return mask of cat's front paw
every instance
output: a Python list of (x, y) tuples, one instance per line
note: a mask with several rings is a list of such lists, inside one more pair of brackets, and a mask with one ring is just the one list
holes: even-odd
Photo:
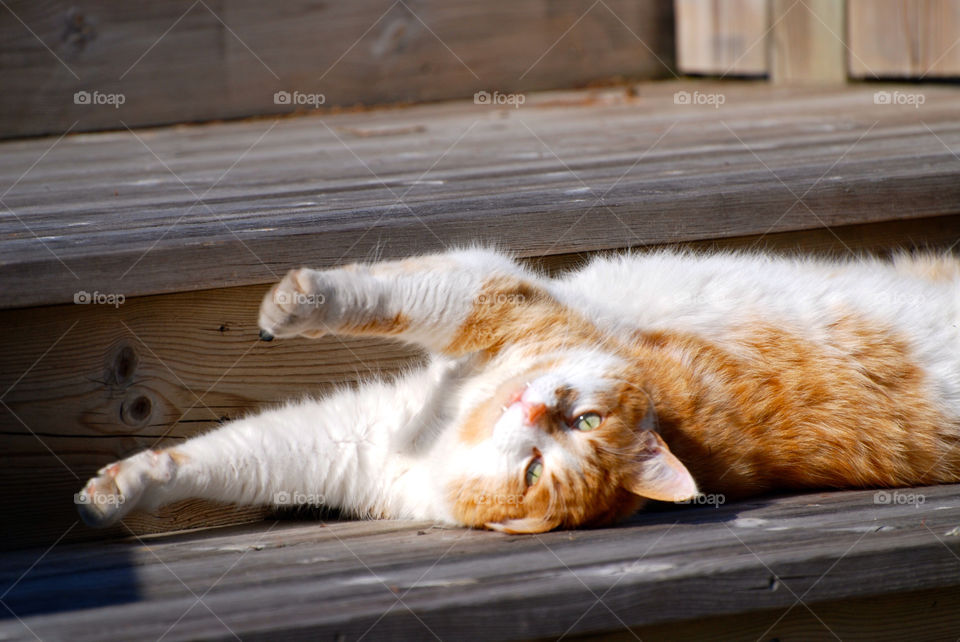
[(260, 337), (266, 340), (301, 335), (311, 337), (320, 337), (333, 331), (326, 326), (329, 292), (321, 286), (322, 272), (306, 268), (300, 268), (288, 272), (281, 281), (272, 287), (262, 301), (259, 314)]
[(98, 528), (109, 526), (121, 518), (127, 511), (123, 507), (130, 500), (119, 488), (116, 482), (115, 473), (107, 473), (104, 468), (98, 476), (90, 479), (80, 492), (73, 497), (81, 518), (87, 525)]
[(113, 525), (141, 503), (145, 494), (153, 483), (168, 483), (172, 477), (175, 464), (169, 454), (163, 452), (145, 451), (132, 457), (109, 465), (99, 470), (97, 476), (90, 479), (80, 492), (73, 497), (81, 518), (87, 525), (98, 528)]

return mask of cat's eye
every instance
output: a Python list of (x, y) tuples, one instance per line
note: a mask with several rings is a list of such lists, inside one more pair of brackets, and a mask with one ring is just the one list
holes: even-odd
[(572, 423), (572, 427), (581, 431), (591, 431), (599, 427), (602, 422), (602, 417), (597, 413), (593, 412), (590, 412), (579, 415)]
[(535, 457), (530, 463), (527, 468), (525, 477), (527, 487), (532, 486), (538, 482), (543, 472), (543, 465), (541, 457)]

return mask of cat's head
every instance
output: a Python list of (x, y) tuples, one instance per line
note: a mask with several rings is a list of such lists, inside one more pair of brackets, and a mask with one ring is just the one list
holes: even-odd
[(657, 414), (652, 400), (621, 360), (604, 352), (582, 351), (539, 359), (522, 372), (492, 386), (493, 392), (477, 403), (459, 429), (458, 438), (463, 447), (452, 464), (456, 471), (447, 487), (455, 517), (463, 523), (513, 533), (543, 532), (554, 528), (611, 523), (636, 511), (648, 499), (679, 502), (697, 494), (696, 484), (684, 465), (672, 454), (657, 430)]

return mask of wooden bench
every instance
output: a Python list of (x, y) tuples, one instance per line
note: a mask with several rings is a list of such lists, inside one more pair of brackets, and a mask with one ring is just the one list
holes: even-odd
[[(0, 474), (3, 543), (9, 547), (35, 547), (0, 559), (2, 602), (20, 618), (0, 623), (0, 635), (25, 636), (25, 625), (42, 637), (157, 637), (200, 597), (167, 637), (345, 634), (437, 636), (490, 638), (580, 635), (633, 627), (644, 639), (680, 632), (699, 637), (719, 626), (743, 636), (801, 635), (851, 637), (869, 623), (873, 640), (891, 618), (921, 636), (934, 638), (957, 630), (960, 487), (918, 489), (924, 504), (876, 504), (872, 492), (817, 494), (643, 514), (623, 528), (519, 538), (390, 522), (264, 522), (265, 511), (186, 502), (101, 533), (78, 524), (71, 496), (100, 465), (159, 442), (181, 440), (258, 406), (399, 368), (419, 356), (391, 343), (342, 339), (257, 342), (256, 310), (266, 285), (291, 267), (396, 257), (471, 242), (494, 243), (554, 270), (578, 263), (594, 252), (668, 244), (838, 253), (952, 246), (960, 239), (960, 126), (955, 117), (960, 91), (950, 86), (855, 85), (836, 89), (789, 89), (749, 83), (668, 83), (527, 95), (518, 109), (464, 102), (24, 140), (0, 143), (0, 313), (0, 418), (5, 459)], [(923, 93), (921, 107), (875, 103), (876, 91)], [(144, 540), (147, 534), (227, 524), (231, 528)], [(723, 96), (722, 104), (697, 104), (697, 96)]]

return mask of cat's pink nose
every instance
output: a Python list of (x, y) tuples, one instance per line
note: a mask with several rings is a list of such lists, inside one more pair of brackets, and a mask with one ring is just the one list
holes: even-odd
[(547, 410), (546, 404), (539, 402), (530, 403), (526, 402), (522, 402), (526, 418), (526, 423), (530, 425), (534, 425), (546, 414)]
[(507, 406), (512, 407), (518, 404), (522, 411), (525, 424), (533, 426), (547, 413), (548, 409), (547, 405), (538, 393), (528, 383), (526, 386), (515, 391), (508, 399)]

